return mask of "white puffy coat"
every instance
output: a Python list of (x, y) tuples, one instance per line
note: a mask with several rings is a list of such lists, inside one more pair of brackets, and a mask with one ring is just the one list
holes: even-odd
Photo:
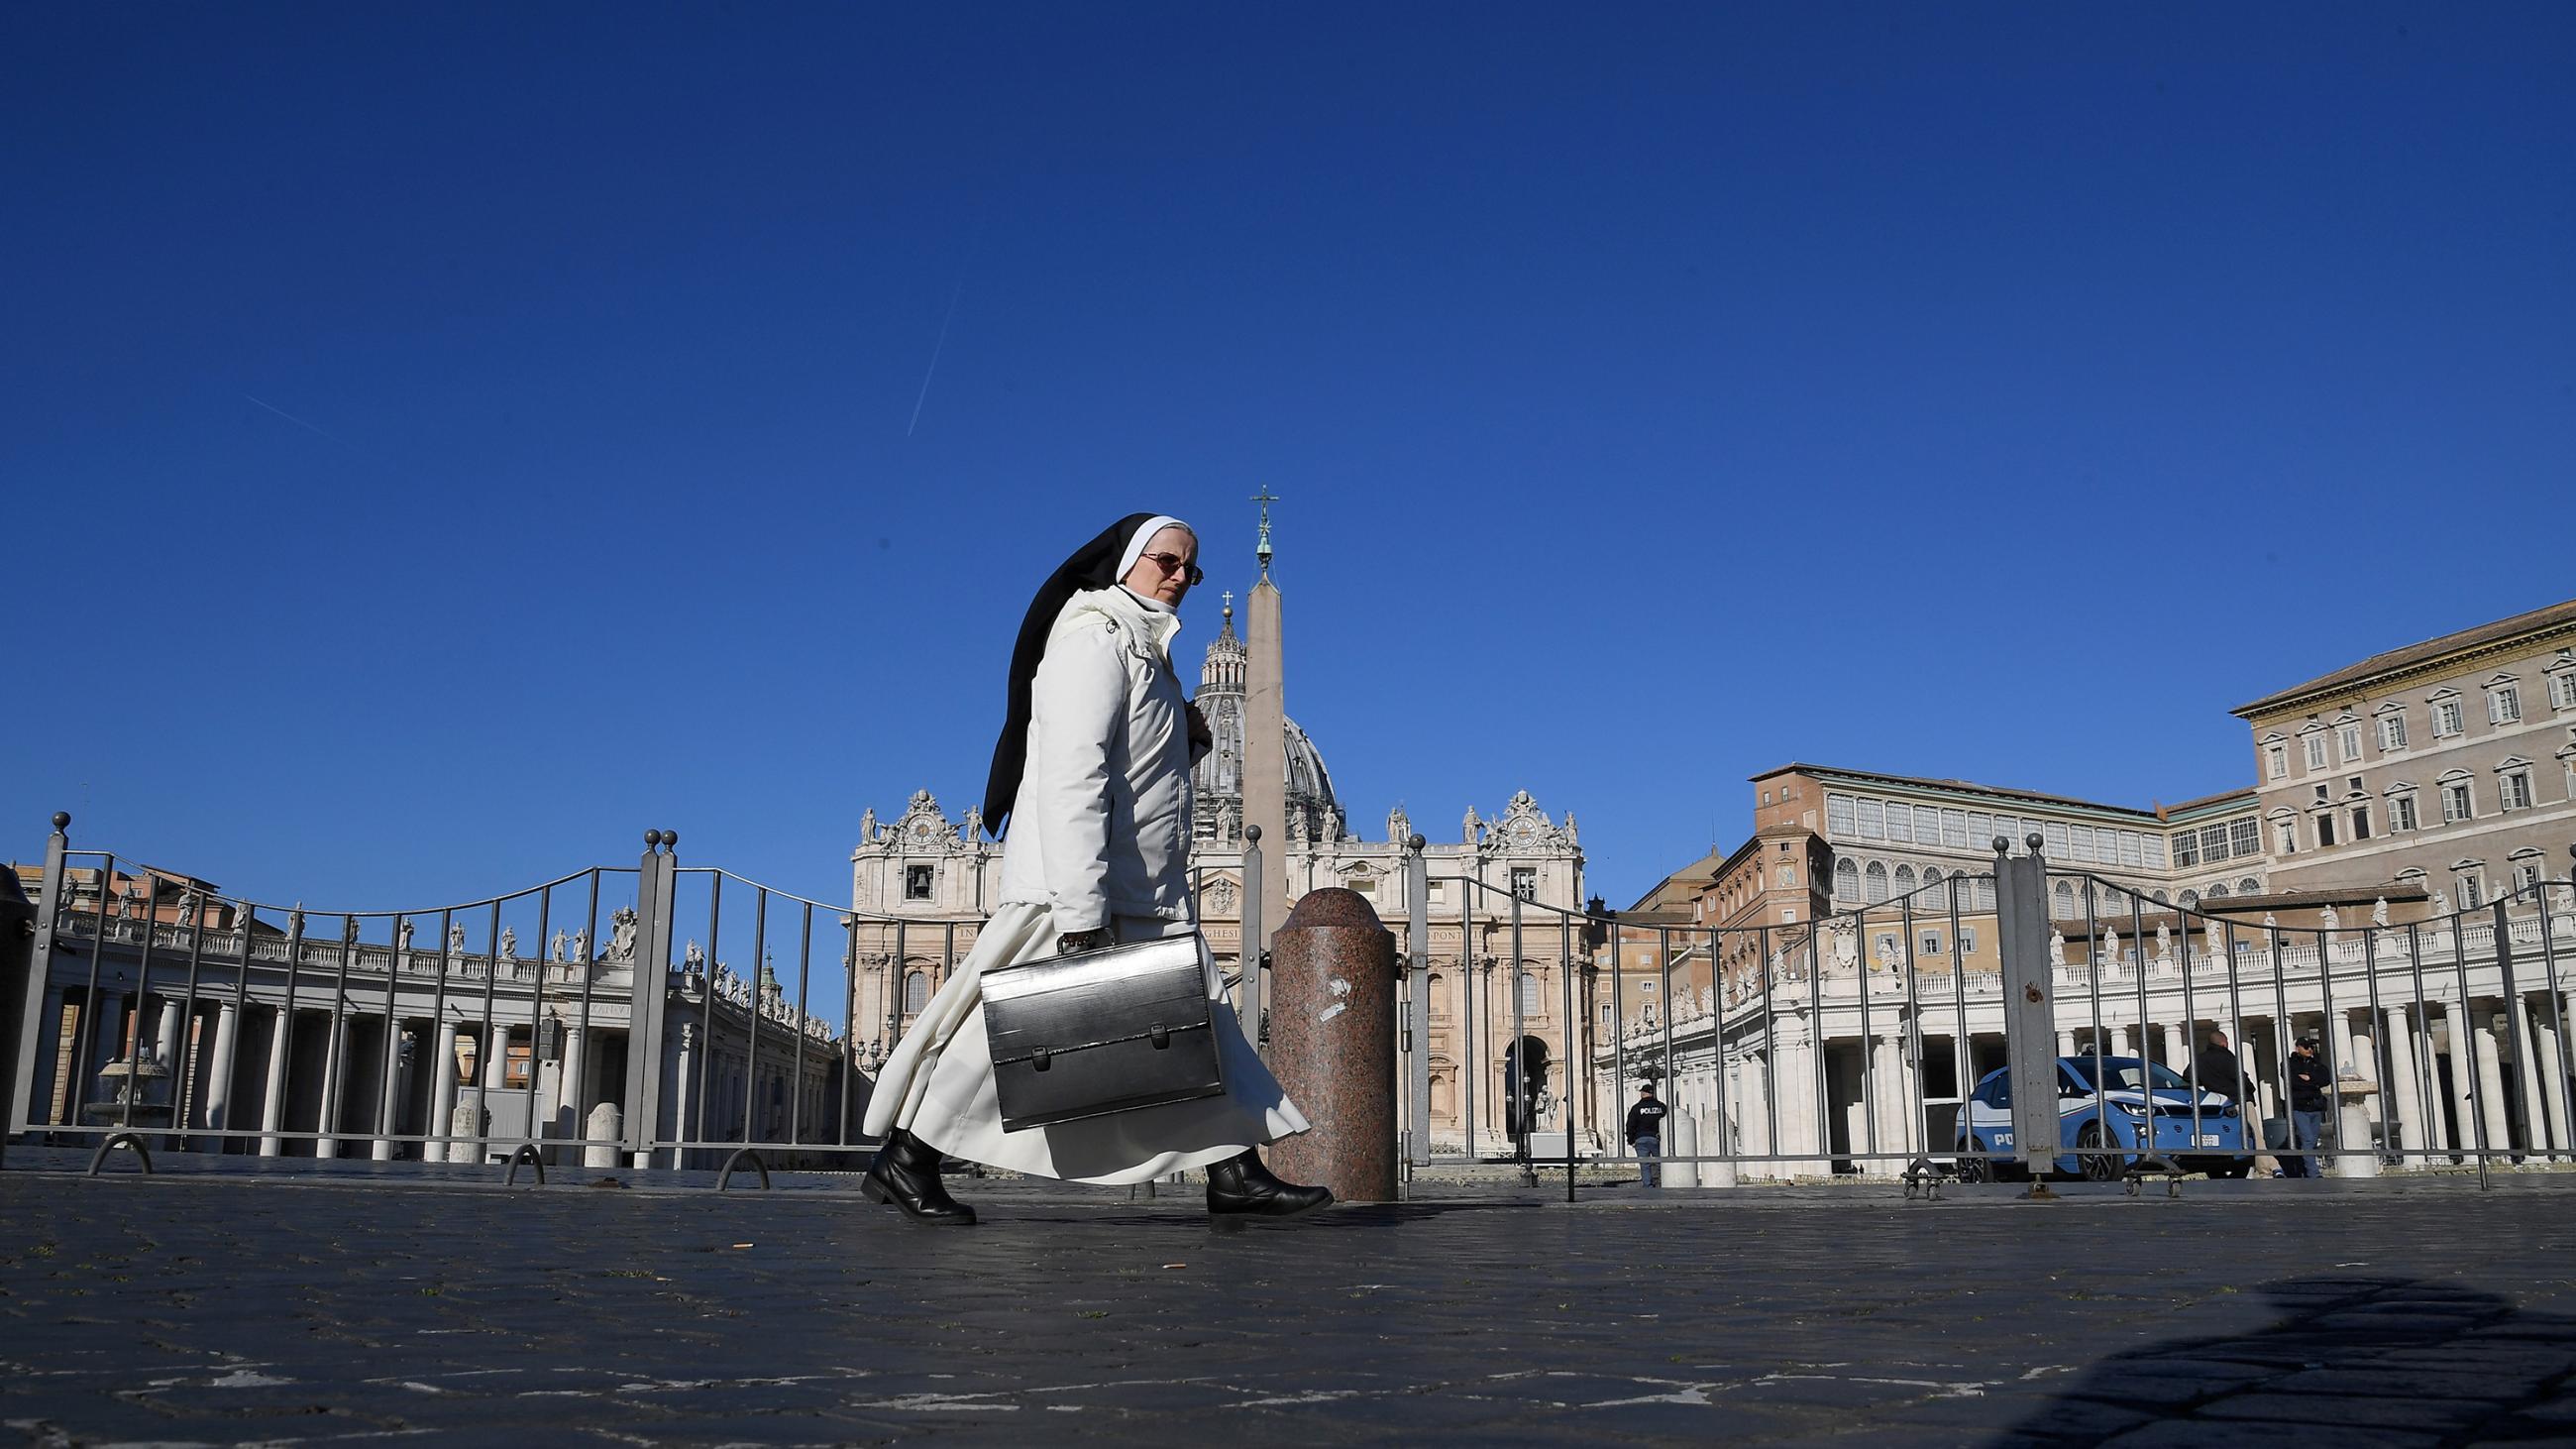
[(999, 901), (1046, 905), (1057, 933), (1094, 929), (1116, 915), (1185, 920), (1192, 914), (1186, 867), (1194, 814), (1186, 700), (1168, 653), (1180, 622), (1174, 611), (1114, 587), (1077, 593), (1059, 614), (1035, 677), (1025, 770), (1007, 825)]

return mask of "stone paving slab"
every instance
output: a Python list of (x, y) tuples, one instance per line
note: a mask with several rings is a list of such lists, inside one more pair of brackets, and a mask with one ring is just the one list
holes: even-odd
[(2576, 1431), (2576, 1176), (2541, 1174), (2350, 1183), (2193, 1183), (2179, 1200), (2075, 1184), (2059, 1204), (2021, 1202), (2012, 1187), (1951, 1189), (1940, 1202), (1907, 1202), (1892, 1185), (1656, 1192), (1485, 1181), (1426, 1185), (1415, 1201), (1247, 1226), (1212, 1226), (1193, 1196), (970, 1178), (957, 1186), (986, 1219), (974, 1230), (921, 1230), (855, 1198), (845, 1175), (784, 1176), (771, 1194), (558, 1173), (547, 1188), (499, 1188), (497, 1174), (249, 1169), (213, 1161), (89, 1179), (13, 1149), (0, 1181), (0, 1421), (36, 1444), (298, 1444), (387, 1435), (688, 1445), (1223, 1439), (1244, 1445), (1456, 1438), (1481, 1444), (1710, 1441), (2224, 1445), (2323, 1434), (2340, 1446), (2544, 1442)]

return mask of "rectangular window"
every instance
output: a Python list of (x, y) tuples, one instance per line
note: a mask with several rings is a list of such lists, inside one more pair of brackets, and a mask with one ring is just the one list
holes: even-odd
[(2489, 708), (2490, 722), (2497, 724), (2512, 724), (2521, 720), (2518, 686), (2506, 683), (2489, 691)]
[(2551, 677), (2551, 699), (2553, 708), (2560, 709), (2576, 708), (2576, 668), (2563, 671)]
[(2284, 856), (2296, 853), (2298, 848), (2296, 823), (2294, 819), (2283, 819), (2276, 822), (2276, 841), (2277, 853)]
[(2379, 717), (2380, 748), (2385, 752), (2405, 749), (2407, 745), (2405, 719), (2402, 714), (2394, 713)]
[(2513, 865), (2513, 876), (2515, 887), (2518, 891), (2530, 889), (2540, 884), (2540, 867), (2535, 862), (2520, 862)]
[(2358, 761), (2362, 756), (2362, 740), (2360, 726), (2356, 723), (2347, 723), (2337, 727), (2342, 758), (2346, 762)]
[(1526, 902), (1535, 902), (1537, 898), (1536, 867), (1513, 867), (1510, 874), (1511, 890), (1515, 897)]
[(1937, 956), (1941, 954), (1942, 938), (1938, 932), (1923, 932), (1919, 945), (1919, 954), (1923, 956)]
[(1969, 847), (1969, 839), (1965, 811), (1954, 809), (1944, 809), (1941, 813), (1941, 844), (1947, 848), (1962, 849)]
[(2167, 867), (2165, 838), (2160, 835), (2149, 835), (2144, 838), (2145, 864), (2159, 870)]
[(2071, 828), (2070, 858), (2076, 861), (2089, 863), (2096, 861), (2094, 828), (2084, 825), (2076, 825)]
[(526, 1039), (514, 1035), (506, 1042), (501, 1085), (506, 1089), (528, 1089), (532, 1080), (532, 1047)]
[(2461, 706), (2457, 698), (2447, 698), (2434, 701), (2432, 707), (2433, 731), (2436, 738), (2452, 737), (2461, 734), (2463, 729)]
[(2176, 833), (2172, 838), (2173, 859), (2176, 866), (2185, 868), (2196, 867), (2200, 862), (2198, 835), (2196, 831), (2186, 830)]
[(1855, 815), (1853, 798), (1846, 795), (1829, 794), (1827, 798), (1827, 823), (1829, 836), (1848, 837), (1855, 831)]
[(2266, 747), (2265, 753), (2266, 757), (2268, 778), (2274, 780), (2285, 778), (2288, 772), (2287, 753), (2284, 746), (2276, 743)]
[(1910, 843), (1915, 839), (1912, 806), (1901, 803), (1887, 803), (1886, 808), (1886, 833), (1889, 840), (1901, 843)]
[(2325, 737), (2322, 729), (2308, 733), (2304, 739), (2306, 764), (2311, 771), (2326, 768), (2328, 764)]
[(1873, 840), (1883, 839), (1885, 834), (1883, 802), (1872, 799), (1860, 799), (1857, 804), (1858, 816), (1857, 831), (1862, 838)]
[(1966, 827), (1971, 847), (1982, 849), (1989, 845), (1995, 833), (1993, 818), (1985, 812), (1970, 811), (1967, 817)]
[(2118, 834), (2117, 848), (2119, 863), (2126, 866), (2136, 867), (2143, 865), (2143, 843), (2139, 832), (2121, 830)]
[(2353, 807), (2350, 815), (2351, 833), (2350, 838), (2356, 842), (2371, 839), (2370, 815), (2369, 808), (2365, 805)]
[(2223, 824), (2204, 827), (2199, 834), (2202, 857), (2206, 862), (2214, 864), (2225, 861), (2231, 854), (2229, 827)]
[(2231, 822), (2231, 854), (2237, 857), (2252, 857), (2260, 854), (2259, 822), (2251, 818)]
[(2506, 772), (2500, 778), (2500, 804), (2503, 809), (2528, 809), (2532, 803), (2532, 789), (2529, 771), (2521, 769)]
[(933, 897), (934, 867), (926, 863), (906, 866), (905, 879), (905, 900), (925, 901)]
[(2415, 800), (2412, 794), (2401, 794), (2389, 798), (2388, 807), (2389, 828), (2393, 831), (2412, 831), (2418, 828)]
[(2064, 822), (2047, 822), (2043, 832), (2046, 843), (2045, 853), (2053, 858), (2062, 859), (2069, 858), (2069, 828)]
[(2319, 848), (2333, 847), (2337, 842), (2336, 821), (2332, 812), (2321, 812), (2315, 818), (2315, 832)]
[(2442, 788), (2444, 824), (2455, 823), (2473, 818), (2473, 802), (2470, 785), (2465, 781), (2446, 783)]
[(1962, 956), (1976, 949), (1976, 936), (1974, 928), (1962, 926), (1958, 932), (1958, 949)]
[(2458, 888), (2458, 907), (2462, 910), (2475, 909), (2483, 903), (2480, 897), (2481, 884), (2480, 879), (2475, 873), (2465, 872), (2455, 877)]

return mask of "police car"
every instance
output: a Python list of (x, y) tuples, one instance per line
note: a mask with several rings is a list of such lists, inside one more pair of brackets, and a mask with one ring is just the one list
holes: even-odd
[[(2215, 1093), (2203, 1092), (2195, 1109), (2190, 1082), (2169, 1068), (2134, 1056), (2063, 1056), (2056, 1060), (2060, 1149), (2104, 1149), (2084, 1155), (2066, 1152), (2053, 1159), (2056, 1172), (2099, 1180), (2117, 1179), (2143, 1145), (2185, 1169), (2222, 1177), (2244, 1177), (2252, 1163), (2243, 1119), (2234, 1103)], [(2009, 1154), (2015, 1151), (2009, 1068), (1987, 1073), (1969, 1099), (1956, 1145), (1962, 1153), (1985, 1151)], [(1962, 1179), (1973, 1181), (2020, 1174), (2019, 1162), (1962, 1155), (1957, 1162)]]

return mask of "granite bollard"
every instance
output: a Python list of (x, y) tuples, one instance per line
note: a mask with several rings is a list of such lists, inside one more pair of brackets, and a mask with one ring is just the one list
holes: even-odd
[(1267, 1153), (1272, 1170), (1290, 1181), (1327, 1185), (1344, 1202), (1388, 1202), (1397, 1197), (1394, 938), (1361, 895), (1335, 886), (1306, 893), (1271, 940), (1270, 1064), (1281, 1083), (1312, 1124), (1312, 1130), (1274, 1145)]

